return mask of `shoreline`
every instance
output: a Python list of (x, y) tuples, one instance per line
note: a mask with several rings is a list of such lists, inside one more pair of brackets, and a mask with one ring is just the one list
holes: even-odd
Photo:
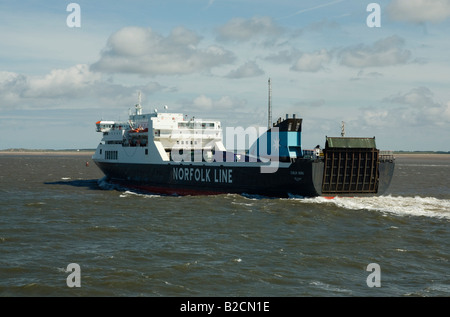
[(96, 151), (86, 150), (75, 151), (65, 150), (11, 150), (3, 150), (1, 151), (0, 152), (0, 157), (1, 155), (10, 156), (19, 156), (23, 155), (34, 156), (92, 156), (95, 152)]
[(403, 153), (394, 153), (395, 158), (396, 157), (407, 156), (413, 157), (411, 156), (422, 157), (433, 157), (442, 156), (446, 156), (450, 157), (450, 153), (419, 153), (415, 152), (407, 153), (401, 152)]
[(408, 159), (450, 159), (450, 154), (442, 153), (403, 153), (399, 154), (394, 154), (394, 158), (399, 159), (403, 159), (401, 158)]

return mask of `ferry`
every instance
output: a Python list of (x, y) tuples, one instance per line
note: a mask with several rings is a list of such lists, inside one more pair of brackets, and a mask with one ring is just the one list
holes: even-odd
[[(379, 150), (376, 146), (375, 137), (346, 137), (342, 132), (340, 137), (325, 137), (325, 146), (312, 149), (303, 149), (301, 142), (303, 119), (292, 114), (271, 123), (271, 105), (269, 92), (269, 115), (268, 126), (263, 129), (232, 129), (231, 138), (239, 140), (254, 140), (253, 144), (245, 148), (236, 148), (226, 149), (223, 142), (223, 129), (220, 121), (191, 117), (178, 113), (169, 112), (167, 106), (163, 112), (156, 110), (143, 114), (140, 95), (137, 103), (126, 121), (107, 121), (101, 120), (96, 122), (96, 131), (103, 135), (92, 159), (105, 175), (108, 182), (121, 185), (129, 189), (164, 195), (203, 195), (236, 194), (256, 195), (269, 197), (362, 196), (382, 195), (388, 188), (392, 178), (395, 164), (395, 159), (392, 152)], [(226, 138), (230, 137), (227, 131)]]

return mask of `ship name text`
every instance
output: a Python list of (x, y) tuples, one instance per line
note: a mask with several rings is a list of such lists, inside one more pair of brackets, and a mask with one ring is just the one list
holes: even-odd
[(173, 180), (188, 181), (204, 182), (223, 183), (233, 183), (232, 174), (232, 169), (215, 169), (211, 170), (210, 168), (174, 167), (173, 170)]

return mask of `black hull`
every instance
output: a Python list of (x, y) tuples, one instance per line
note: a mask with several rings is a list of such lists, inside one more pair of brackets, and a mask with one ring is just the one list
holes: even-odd
[(173, 163), (169, 164), (133, 164), (104, 162), (96, 161), (96, 163), (106, 176), (110, 182), (117, 183), (129, 188), (160, 194), (177, 195), (192, 195), (241, 194), (258, 195), (272, 197), (283, 197), (300, 196), (304, 197), (327, 196), (370, 196), (383, 194), (389, 185), (393, 173), (394, 163), (379, 163), (379, 178), (376, 192), (370, 194), (357, 192), (337, 193), (322, 193), (322, 188), (324, 165), (323, 161), (317, 160), (299, 159), (291, 163), (288, 167), (280, 168), (274, 173), (262, 173), (260, 167), (254, 166), (214, 166), (206, 164)]

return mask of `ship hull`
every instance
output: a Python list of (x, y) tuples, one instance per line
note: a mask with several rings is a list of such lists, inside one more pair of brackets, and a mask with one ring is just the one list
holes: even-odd
[(122, 185), (127, 188), (159, 194), (176, 195), (205, 195), (228, 194), (241, 194), (258, 195), (272, 197), (286, 197), (299, 196), (304, 197), (327, 196), (370, 196), (383, 194), (389, 185), (393, 170), (393, 163), (380, 164), (379, 171), (380, 176), (376, 191), (369, 194), (364, 192), (322, 193), (322, 187), (324, 164), (321, 160), (298, 159), (287, 166), (280, 167), (273, 173), (262, 173), (260, 166), (213, 165), (188, 163), (154, 164), (118, 163), (99, 161), (95, 162), (107, 177), (108, 181)]

